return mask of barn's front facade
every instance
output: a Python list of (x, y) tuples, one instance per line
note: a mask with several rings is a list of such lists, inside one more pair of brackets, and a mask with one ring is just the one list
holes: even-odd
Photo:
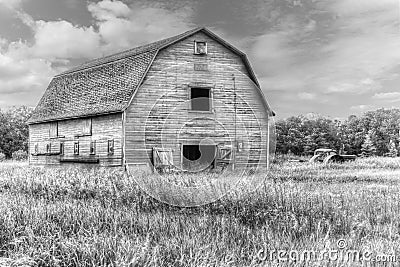
[(91, 164), (101, 166), (128, 166), (171, 167), (185, 169), (195, 169), (207, 165), (228, 164), (236, 168), (252, 164), (258, 166), (267, 166), (269, 146), (269, 121), (273, 113), (267, 103), (245, 54), (241, 52), (205, 28), (198, 28), (173, 37), (89, 62), (54, 77), (29, 121), (29, 162), (33, 165)]

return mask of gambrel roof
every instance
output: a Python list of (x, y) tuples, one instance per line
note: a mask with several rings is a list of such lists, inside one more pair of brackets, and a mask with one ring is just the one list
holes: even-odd
[[(253, 71), (245, 54), (232, 46), (206, 28), (197, 28), (175, 36), (108, 56), (90, 61), (60, 74), (53, 78), (37, 106), (28, 122), (30, 124), (74, 118), (85, 117), (122, 112), (129, 106), (130, 101), (136, 90), (141, 84), (154, 59), (160, 50), (194, 34), (201, 31), (208, 35), (236, 53), (242, 58), (248, 70), (250, 77), (257, 86), (262, 96), (263, 94)], [(264, 97), (266, 107), (272, 116), (273, 114)]]

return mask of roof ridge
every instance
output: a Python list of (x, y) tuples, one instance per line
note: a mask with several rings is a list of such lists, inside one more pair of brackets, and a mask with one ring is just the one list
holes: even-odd
[(90, 60), (78, 65), (71, 68), (59, 74), (55, 75), (55, 78), (81, 71), (100, 66), (120, 60), (127, 57), (139, 55), (148, 52), (157, 50), (175, 40), (175, 39), (179, 39), (183, 36), (194, 33), (201, 30), (205, 29), (205, 27), (198, 27), (193, 29), (192, 29), (180, 34), (158, 40), (153, 42), (138, 46), (125, 50), (112, 54)]

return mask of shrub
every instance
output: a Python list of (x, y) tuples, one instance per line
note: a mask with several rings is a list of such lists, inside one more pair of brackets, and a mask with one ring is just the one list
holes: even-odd
[(27, 160), (28, 156), (27, 152), (22, 150), (19, 150), (12, 153), (12, 158), (15, 160), (20, 161)]
[(5, 161), (6, 157), (5, 154), (0, 152), (0, 162)]

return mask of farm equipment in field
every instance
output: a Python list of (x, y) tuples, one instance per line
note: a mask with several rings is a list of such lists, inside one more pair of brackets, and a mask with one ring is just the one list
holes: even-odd
[(347, 161), (353, 161), (355, 160), (357, 156), (355, 155), (348, 155), (338, 154), (336, 150), (330, 149), (316, 149), (314, 152), (314, 156), (308, 161), (313, 163), (317, 162), (321, 162), (325, 164), (330, 163), (343, 163)]

